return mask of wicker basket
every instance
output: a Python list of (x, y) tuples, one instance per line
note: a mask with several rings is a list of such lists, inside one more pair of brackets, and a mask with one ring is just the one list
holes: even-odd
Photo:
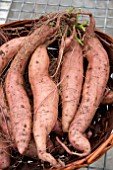
[[(107, 110), (107, 108), (106, 105), (100, 106), (100, 109), (96, 114), (91, 124), (91, 127), (89, 127), (93, 130), (94, 134), (91, 138), (90, 141), (92, 146), (92, 150), (91, 154), (86, 157), (82, 158), (80, 158), (72, 156), (70, 160), (67, 162), (66, 163), (66, 167), (61, 169), (63, 169), (66, 170), (77, 169), (88, 165), (94, 162), (100, 158), (103, 154), (113, 146), (113, 134), (111, 133), (113, 128), (113, 109), (112, 105), (109, 105)], [(21, 36), (25, 36), (33, 29), (35, 24), (38, 20), (24, 20), (22, 21), (18, 21), (2, 25), (0, 25), (0, 45), (13, 38)], [(113, 38), (106, 34), (96, 29), (95, 28), (95, 32), (100, 39), (109, 56), (110, 64), (110, 74), (113, 73)], [(110, 77), (108, 83), (109, 89), (110, 87), (113, 91), (113, 79), (111, 78)], [(34, 167), (32, 165), (32, 169), (34, 169), (35, 165), (36, 165), (35, 163)], [(55, 169), (57, 168), (53, 168), (51, 169)], [(102, 117), (101, 119), (99, 118)]]

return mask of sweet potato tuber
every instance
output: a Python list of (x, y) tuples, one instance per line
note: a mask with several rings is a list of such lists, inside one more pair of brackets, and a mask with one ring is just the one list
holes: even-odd
[[(10, 146), (11, 147), (14, 149), (16, 149), (16, 146), (12, 132), (11, 122), (10, 117), (10, 113), (9, 113), (10, 111), (8, 106), (7, 105), (5, 94), (2, 84), (0, 86), (0, 126), (2, 130), (2, 135), (6, 138), (3, 140), (7, 139), (6, 140)], [(33, 139), (32, 139), (29, 144), (27, 149), (26, 150), (24, 154), (26, 156), (32, 157), (36, 157), (37, 156), (36, 147), (35, 143), (34, 143)], [(47, 147), (50, 153), (51, 152), (55, 149), (54, 148), (53, 144), (50, 138), (48, 136), (47, 138)], [(57, 121), (56, 125), (58, 125), (54, 127), (56, 132), (57, 130), (59, 135), (60, 132), (61, 133), (60, 125), (61, 125), (59, 121)]]
[(82, 49), (79, 43), (73, 38), (70, 45), (69, 46), (68, 45), (70, 37), (67, 37), (65, 41), (65, 49), (68, 46), (68, 50), (65, 54), (64, 53), (63, 60), (61, 74), (61, 79), (60, 77), (61, 82), (61, 86), (62, 92), (61, 91), (62, 105), (62, 127), (64, 132), (68, 132), (69, 128), (69, 126), (76, 112), (78, 105), (81, 93), (83, 77), (83, 62)]
[(24, 88), (24, 81), (23, 76), (25, 69), (27, 63), (31, 55), (36, 48), (38, 46), (49, 38), (50, 38), (52, 34), (56, 32), (59, 26), (60, 21), (60, 17), (58, 17), (55, 27), (52, 27), (46, 24), (41, 26), (41, 27), (36, 29), (32, 34), (25, 38), (24, 44), (23, 45), (20, 49), (12, 62), (6, 78), (5, 85), (6, 94), (10, 110), (11, 121), (13, 129), (13, 133), (17, 146), (18, 149), (21, 154), (25, 151), (28, 146), (29, 140), (30, 142), (31, 130), (31, 126), (32, 116), (30, 104), (28, 97)]
[(22, 45), (25, 38), (23, 37), (19, 37), (21, 38), (16, 38), (9, 41), (4, 44), (0, 47), (0, 74), (1, 74), (3, 70), (11, 59), (15, 56), (19, 49)]
[(74, 119), (71, 124), (69, 130), (69, 140), (73, 147), (83, 152), (84, 153), (79, 154), (75, 154), (80, 156), (84, 156), (88, 155), (91, 151), (91, 147), (89, 142), (87, 138), (86, 138), (84, 134), (91, 122), (100, 103), (104, 93), (109, 76), (109, 63), (108, 56), (106, 52), (100, 42), (97, 38), (94, 33), (94, 21), (92, 17), (91, 18), (91, 25), (87, 28), (85, 36), (84, 45), (84, 49), (87, 61), (88, 61), (88, 65), (85, 77), (85, 81), (83, 87), (82, 98), (81, 103), (75, 116)]
[(47, 43), (40, 45), (33, 54), (29, 65), (29, 80), (31, 85), (32, 93), (33, 91), (34, 105), (34, 112), (33, 131), (34, 137), (37, 149), (38, 156), (41, 160), (46, 161), (47, 161), (53, 165), (53, 166), (57, 166), (57, 162), (51, 154), (46, 152), (46, 143), (48, 134), (51, 132), (57, 120), (58, 114), (58, 103), (59, 99), (58, 90), (56, 84), (53, 82), (48, 73), (49, 62), (49, 58), (47, 53), (46, 44)]

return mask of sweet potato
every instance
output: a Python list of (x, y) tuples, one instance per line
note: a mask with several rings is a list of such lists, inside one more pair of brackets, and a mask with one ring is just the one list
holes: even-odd
[(104, 97), (103, 98), (102, 102), (100, 103), (105, 104), (113, 104), (113, 91), (109, 91), (107, 95)]
[(11, 59), (15, 56), (19, 49), (22, 45), (25, 38), (23, 37), (19, 37), (21, 38), (16, 38), (9, 41), (4, 44), (0, 47), (0, 74), (1, 74), (3, 70)]
[(84, 156), (88, 155), (91, 151), (91, 147), (89, 142), (85, 135), (84, 135), (86, 130), (90, 124), (100, 103), (104, 93), (109, 76), (109, 61), (108, 56), (105, 50), (100, 42), (95, 35), (94, 30), (94, 21), (92, 17), (91, 18), (91, 25), (87, 28), (84, 41), (84, 50), (88, 64), (88, 65), (85, 77), (85, 81), (83, 86), (82, 99), (80, 105), (76, 114), (71, 124), (70, 123), (69, 134), (69, 140), (73, 147), (83, 152), (84, 153), (78, 154), (80, 153), (75, 153), (75, 154), (80, 156)]
[[(0, 88), (0, 126), (2, 130), (2, 134), (5, 138), (6, 140), (13, 149), (16, 149), (16, 146), (12, 132), (11, 122), (10, 117), (10, 113), (9, 113), (10, 111), (6, 101), (5, 93), (3, 87), (1, 83)], [(37, 155), (36, 146), (33, 140), (31, 140), (29, 144), (27, 149), (24, 154), (26, 156), (32, 157), (36, 157)], [(54, 132), (55, 130), (57, 134), (61, 134), (62, 133), (61, 128), (61, 123), (58, 121), (57, 121), (53, 130)], [(50, 153), (51, 152), (55, 149), (54, 148), (53, 144), (50, 138), (48, 136), (47, 138), (47, 147)]]
[(34, 52), (30, 61), (29, 68), (29, 80), (33, 94), (34, 104), (34, 113), (33, 128), (33, 132), (36, 145), (37, 149), (38, 156), (41, 160), (46, 161), (50, 163), (54, 166), (57, 166), (58, 163), (57, 162), (53, 156), (49, 153), (46, 152), (46, 143), (48, 134), (51, 132), (57, 120), (58, 114), (58, 103), (59, 99), (58, 90), (56, 84), (53, 82), (48, 73), (49, 62), (49, 58), (47, 53), (46, 44), (42, 44)]
[(62, 105), (62, 128), (64, 132), (68, 132), (69, 128), (69, 126), (76, 112), (80, 98), (82, 86), (83, 78), (83, 62), (82, 49), (80, 45), (74, 38), (69, 46), (68, 45), (69, 43), (69, 38), (71, 37), (67, 37), (65, 41), (65, 46), (67, 49), (67, 45), (68, 47), (68, 51), (64, 54), (63, 59), (61, 74), (60, 80), (61, 82), (61, 87), (62, 93), (61, 91)]
[(21, 154), (23, 154), (27, 147), (30, 140), (31, 132), (31, 126), (32, 116), (30, 103), (26, 92), (24, 88), (24, 81), (23, 77), (26, 66), (31, 55), (36, 48), (38, 46), (49, 38), (50, 38), (52, 34), (56, 32), (59, 26), (60, 21), (60, 17), (58, 17), (55, 27), (52, 27), (46, 24), (36, 29), (32, 34), (25, 38), (24, 44), (23, 45), (20, 49), (12, 62), (6, 78), (5, 85), (5, 89), (8, 102), (10, 110), (10, 113), (11, 121), (13, 129), (13, 133), (16, 143), (18, 149)]
[(5, 139), (0, 136), (0, 169), (4, 169), (9, 167), (10, 165), (10, 155), (7, 143), (3, 140)]

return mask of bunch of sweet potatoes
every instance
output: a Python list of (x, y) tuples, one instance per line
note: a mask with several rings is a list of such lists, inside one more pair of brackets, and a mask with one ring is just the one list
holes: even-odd
[[(3, 44), (0, 48), (0, 127), (1, 131), (0, 150), (0, 170), (10, 166), (10, 152), (11, 148), (18, 151), (21, 155), (26, 155), (30, 157), (38, 156), (38, 159), (49, 163), (54, 167), (61, 167), (65, 166), (64, 162), (54, 157), (55, 152), (59, 154), (65, 153), (65, 149), (70, 154), (81, 156), (87, 156), (91, 151), (91, 145), (88, 138), (88, 134), (86, 132), (100, 104), (109, 104), (113, 102), (113, 92), (107, 93), (105, 96), (105, 91), (109, 77), (110, 68), (109, 65), (109, 59), (106, 51), (97, 37), (94, 31), (95, 24), (92, 13), (63, 11), (46, 16), (44, 21), (40, 24), (39, 20), (37, 26), (29, 35), (17, 38), (14, 38)], [(90, 15), (90, 23), (85, 25), (79, 24), (77, 18), (79, 14)], [(80, 151), (80, 153), (72, 151), (60, 140), (63, 138), (68, 138), (68, 141), (74, 149)], [(52, 48), (57, 48), (57, 52), (55, 56), (52, 55), (48, 49), (52, 46)], [(87, 60), (87, 66), (84, 66), (84, 60)], [(50, 67), (54, 71), (52, 76)], [(53, 63), (57, 58), (57, 62)]]

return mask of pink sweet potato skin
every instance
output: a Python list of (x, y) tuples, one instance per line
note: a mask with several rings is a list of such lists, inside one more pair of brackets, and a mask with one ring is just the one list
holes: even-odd
[(1, 74), (3, 70), (7, 65), (9, 62), (16, 54), (22, 45), (24, 41), (25, 38), (23, 37), (19, 37), (21, 38), (16, 38), (9, 41), (4, 44), (0, 47), (0, 74)]
[(13, 129), (13, 133), (16, 143), (18, 150), (22, 155), (28, 146), (30, 140), (31, 134), (32, 116), (30, 103), (26, 92), (24, 88), (24, 81), (23, 77), (25, 69), (29, 59), (30, 59), (31, 55), (36, 48), (38, 46), (49, 38), (52, 34), (56, 32), (58, 28), (60, 20), (60, 17), (57, 22), (55, 27), (51, 27), (47, 25), (42, 25), (42, 27), (36, 29), (32, 34), (25, 38), (25, 41), (23, 45), (20, 49), (12, 62), (6, 78), (5, 85), (5, 89), (9, 107), (10, 109), (10, 113), (11, 121)]
[[(6, 101), (6, 98), (4, 90), (2, 85), (0, 85), (0, 126), (2, 130), (2, 135), (6, 138), (3, 140), (6, 140), (10, 147), (13, 147), (11, 148), (16, 149), (16, 145), (15, 142), (12, 132), (12, 130), (10, 116), (10, 111)], [(24, 154), (25, 156), (32, 157), (37, 157), (36, 145), (33, 139), (32, 139), (29, 144), (27, 149)], [(47, 148), (51, 153), (54, 149), (54, 147), (52, 142), (50, 138), (48, 136), (47, 138)], [(60, 127), (59, 126), (58, 127), (59, 123), (58, 121), (57, 126), (58, 134), (61, 133)]]
[[(28, 147), (24, 153), (25, 156), (32, 157), (30, 158), (37, 157), (38, 158), (36, 145), (34, 139), (31, 139), (30, 143), (29, 143)], [(47, 138), (47, 148), (48, 152), (52, 153), (54, 150), (54, 146), (52, 141), (49, 137), (48, 135)]]
[(4, 169), (9, 167), (10, 165), (10, 154), (8, 148), (8, 146), (4, 139), (1, 137), (0, 138), (0, 169)]
[(21, 76), (17, 73), (14, 74), (12, 71), (13, 70), (9, 70), (11, 71), (6, 79), (6, 93), (10, 109), (11, 126), (13, 127), (12, 129), (14, 138), (15, 138), (18, 149), (21, 154), (22, 154), (27, 147), (28, 144), (30, 139), (31, 131), (31, 121), (32, 117), (30, 105), (29, 100), (25, 91), (23, 87), (24, 85), (24, 83)]
[(51, 132), (57, 120), (58, 114), (58, 103), (59, 99), (58, 92), (56, 85), (52, 80), (48, 74), (49, 59), (45, 45), (40, 45), (36, 50), (32, 56), (29, 66), (29, 79), (31, 86), (33, 94), (34, 102), (34, 112), (33, 131), (34, 137), (37, 149), (38, 156), (41, 160), (46, 161), (47, 161), (53, 165), (54, 166), (58, 165), (57, 164), (57, 162), (51, 154), (46, 152), (46, 142), (48, 134)]
[(88, 140), (84, 135), (86, 130), (90, 124), (101, 101), (105, 90), (109, 75), (109, 63), (108, 56), (106, 52), (102, 46), (100, 42), (95, 36), (94, 34), (89, 31), (88, 31), (86, 35), (84, 43), (85, 45), (84, 49), (86, 57), (88, 61), (88, 65), (85, 77), (85, 81), (83, 87), (82, 98), (81, 103), (75, 116), (74, 119), (71, 124), (69, 130), (69, 140), (73, 147), (83, 152), (83, 153), (80, 154), (80, 156), (84, 156), (89, 154), (91, 152), (91, 148), (90, 144)]
[[(68, 45), (68, 51), (64, 54), (63, 59), (63, 61), (61, 73), (61, 79), (60, 77), (61, 82), (61, 86), (62, 94), (61, 92), (62, 102), (62, 128), (64, 132), (68, 132), (69, 128), (69, 126), (73, 118), (76, 113), (78, 106), (80, 98), (82, 86), (83, 78), (83, 62), (82, 49), (79, 43), (74, 39), (73, 39), (70, 45), (69, 47)], [(66, 42), (66, 48), (69, 40), (68, 39), (67, 37)]]

